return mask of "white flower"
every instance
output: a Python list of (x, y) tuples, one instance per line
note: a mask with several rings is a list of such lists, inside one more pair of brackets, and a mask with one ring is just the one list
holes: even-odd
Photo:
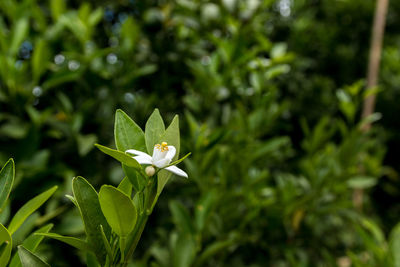
[(151, 156), (147, 153), (132, 149), (126, 150), (126, 153), (137, 155), (133, 158), (140, 164), (148, 164), (160, 168), (167, 170), (179, 176), (183, 177), (188, 178), (187, 173), (175, 166), (171, 166), (167, 167), (171, 162), (176, 153), (176, 150), (174, 146), (168, 146), (166, 142), (162, 142), (161, 144), (155, 144), (153, 151), (153, 155)]

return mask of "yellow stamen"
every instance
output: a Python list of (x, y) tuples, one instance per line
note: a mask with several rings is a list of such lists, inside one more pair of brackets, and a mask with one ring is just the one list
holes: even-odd
[(160, 150), (162, 151), (160, 152), (164, 152), (169, 150), (168, 147), (168, 146), (167, 142), (162, 142), (160, 146), (160, 144), (156, 144), (155, 147)]

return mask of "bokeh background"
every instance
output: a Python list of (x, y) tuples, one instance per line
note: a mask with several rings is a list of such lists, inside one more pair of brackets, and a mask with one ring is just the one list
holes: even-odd
[[(362, 105), (365, 97), (365, 83), (375, 2), (371, 0), (147, 0), (84, 1), (70, 0), (0, 0), (0, 161), (2, 165), (10, 156), (16, 160), (17, 180), (8, 209), (0, 215), (0, 222), (5, 223), (22, 204), (51, 185), (59, 185), (60, 189), (43, 210), (32, 215), (25, 228), (32, 229), (50, 220), (55, 223), (55, 233), (82, 236), (83, 227), (77, 212), (63, 195), (70, 194), (72, 177), (82, 175), (98, 188), (102, 183), (116, 184), (124, 177), (119, 164), (95, 149), (95, 143), (113, 146), (114, 111), (120, 107), (142, 127), (154, 108), (158, 107), (168, 124), (175, 113), (180, 115), (182, 153), (192, 152), (191, 157), (180, 166), (188, 172), (190, 179), (172, 178), (150, 219), (135, 257), (135, 266), (385, 266), (400, 266), (400, 182), (399, 178), (400, 120), (400, 1), (391, 1), (387, 17), (378, 87), (372, 91), (377, 94), (376, 114), (369, 118), (375, 121), (369, 132), (360, 131)], [(47, 240), (38, 251), (53, 266), (84, 266), (84, 258), (73, 249), (56, 241)], [(355, 207), (352, 201), (354, 190), (364, 191), (362, 207)], [(23, 240), (25, 233), (16, 232), (15, 240)]]

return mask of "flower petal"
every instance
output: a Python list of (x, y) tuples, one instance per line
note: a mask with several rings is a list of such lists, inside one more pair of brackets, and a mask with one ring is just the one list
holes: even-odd
[(138, 155), (140, 156), (132, 157), (140, 164), (152, 164), (152, 160), (150, 156), (148, 155)]
[(176, 148), (173, 146), (168, 146), (168, 151), (165, 157), (165, 158), (169, 158), (168, 159), (172, 160), (176, 153)]
[(162, 151), (161, 147), (157, 147), (157, 145), (156, 145), (153, 150), (153, 154), (152, 156), (153, 162), (156, 162), (162, 159), (164, 159), (167, 153), (167, 151)]
[(175, 166), (171, 166), (164, 169), (167, 170), (179, 176), (183, 177), (188, 178), (188, 177), (187, 173), (182, 170), (179, 168)]
[(132, 149), (128, 149), (130, 150), (126, 150), (125, 153), (133, 154), (139, 156), (146, 156), (150, 158), (151, 158), (151, 156), (144, 152)]
[(153, 159), (153, 163), (156, 167), (160, 168), (163, 168), (169, 164), (171, 160), (167, 158), (162, 158), (164, 159), (159, 159), (158, 161), (154, 161)]

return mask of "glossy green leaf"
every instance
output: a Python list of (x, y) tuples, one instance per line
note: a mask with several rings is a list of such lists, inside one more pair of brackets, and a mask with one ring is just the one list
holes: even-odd
[(99, 198), (101, 209), (113, 231), (121, 237), (126, 237), (133, 229), (135, 225), (137, 218), (137, 211), (132, 201), (128, 196), (118, 189), (114, 187), (107, 185), (103, 185), (99, 193)]
[(15, 172), (14, 162), (13, 159), (9, 159), (3, 167), (0, 172), (0, 213), (5, 205), (11, 191), (14, 180)]
[(89, 245), (92, 249), (98, 259), (102, 264), (105, 262), (106, 254), (106, 250), (104, 246), (101, 234), (100, 226), (101, 224), (108, 239), (111, 234), (111, 230), (101, 210), (97, 192), (95, 190), (83, 177), (77, 177), (73, 179), (72, 185), (74, 196), (78, 204), (82, 219), (83, 219), (86, 235), (87, 233), (87, 241)]
[(29, 216), (27, 218), (23, 223), (18, 229), (15, 233), (12, 234), (13, 243), (17, 244), (21, 244), (26, 237), (32, 232), (36, 225), (40, 217), (40, 213), (37, 211), (35, 212)]
[(130, 196), (131, 196), (132, 192), (132, 186), (131, 182), (130, 182), (128, 177), (125, 177), (120, 183), (117, 188), (127, 195)]
[(112, 149), (98, 144), (96, 144), (94, 145), (104, 153), (114, 158), (122, 163), (127, 166), (135, 169), (140, 170), (142, 169), (140, 164), (131, 156), (121, 151)]
[(25, 267), (50, 267), (50, 265), (45, 262), (40, 258), (32, 252), (28, 250), (22, 246), (18, 246), (18, 252), (22, 266)]
[(11, 235), (19, 228), (28, 217), (30, 215), (46, 202), (54, 193), (57, 189), (59, 187), (55, 186), (42, 193), (29, 201), (24, 205), (20, 208), (14, 216), (9, 225), (8, 229)]
[(155, 109), (149, 118), (146, 124), (145, 129), (145, 135), (146, 147), (149, 154), (152, 155), (155, 144), (161, 143), (162, 141), (166, 141), (162, 139), (165, 131), (165, 126), (162, 118), (158, 109)]
[(12, 240), (11, 235), (7, 229), (1, 224), (0, 225), (0, 266), (6, 266), (11, 256), (12, 246)]
[[(177, 160), (179, 156), (180, 146), (180, 138), (179, 123), (179, 119), (178, 115), (176, 115), (171, 123), (163, 135), (162, 134), (161, 140), (168, 143), (168, 145), (173, 145), (176, 149), (176, 153), (172, 161), (176, 161)], [(172, 175), (172, 173), (165, 170), (161, 170), (158, 175), (157, 195), (159, 196), (161, 193), (165, 185), (168, 181), (169, 179)]]
[(135, 190), (136, 191), (140, 191), (145, 187), (146, 183), (145, 177), (142, 175), (135, 169), (131, 167), (125, 166), (127, 165), (122, 165), (124, 172), (127, 177)]
[[(41, 242), (44, 238), (44, 236), (36, 235), (39, 233), (47, 233), (52, 229), (53, 225), (54, 224), (48, 224), (33, 233), (27, 238), (23, 241), (22, 245), (27, 249), (33, 252), (35, 252), (35, 251)], [(18, 253), (15, 253), (9, 266), (10, 267), (22, 267)]]
[(36, 233), (37, 236), (48, 237), (53, 239), (58, 240), (76, 248), (79, 250), (84, 251), (89, 250), (89, 246), (87, 242), (85, 241), (74, 237), (64, 236), (54, 233)]
[(115, 138), (115, 142), (117, 149), (124, 152), (129, 149), (133, 149), (141, 151), (145, 151), (146, 147), (144, 134), (141, 128), (125, 113), (120, 109), (116, 111), (115, 119), (114, 134)]

